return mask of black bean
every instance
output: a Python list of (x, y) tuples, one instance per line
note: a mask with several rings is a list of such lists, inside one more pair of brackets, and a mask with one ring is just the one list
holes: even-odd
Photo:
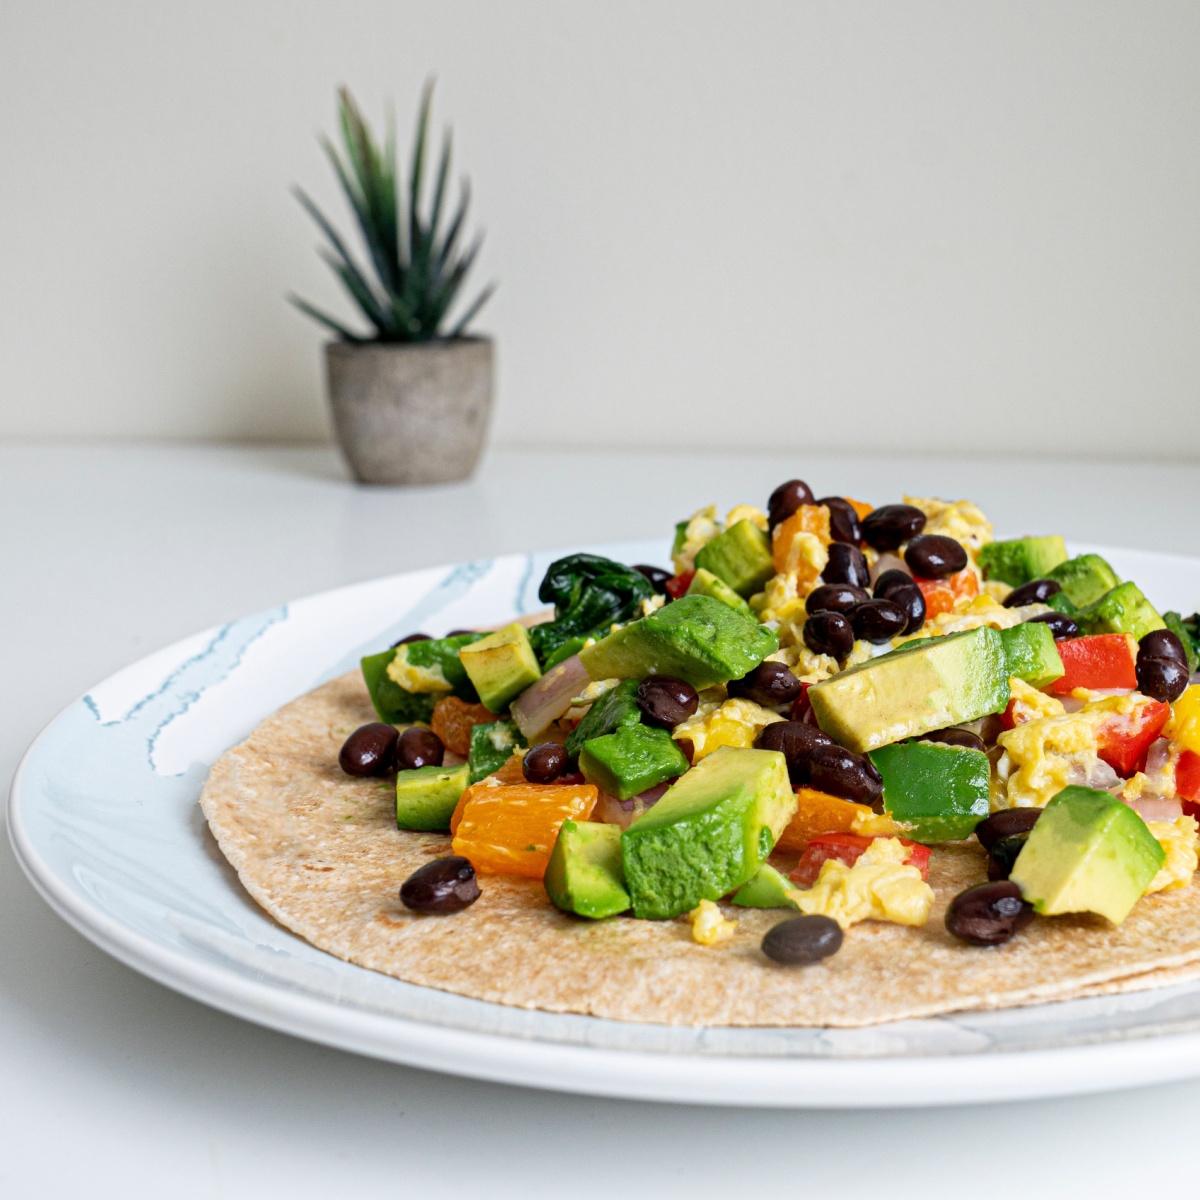
[(870, 581), (869, 569), (861, 550), (856, 546), (844, 541), (835, 541), (828, 547), (828, 562), (821, 575), (822, 580), (829, 584), (847, 584), (866, 589)]
[(698, 695), (696, 689), (685, 681), (667, 675), (649, 676), (639, 684), (635, 701), (648, 724), (669, 730), (694, 715), (698, 706)]
[(427, 640), (433, 640), (430, 635), (424, 633), (418, 632), (406, 636), (392, 643), (392, 648)]
[(530, 748), (523, 757), (522, 763), (524, 778), (531, 783), (546, 784), (551, 783), (563, 773), (568, 764), (568, 753), (562, 744), (551, 742), (545, 742)]
[(755, 742), (756, 748), (780, 751), (785, 757), (791, 782), (795, 785), (804, 784), (810, 781), (809, 755), (819, 746), (834, 746), (832, 739), (814, 726), (800, 721), (791, 720), (771, 723), (761, 730)]
[(901, 544), (920, 534), (925, 527), (926, 515), (914, 506), (903, 504), (890, 504), (874, 509), (861, 521), (862, 535), (867, 544), (880, 551), (896, 550)]
[(962, 892), (951, 901), (945, 917), (946, 928), (953, 935), (973, 945), (992, 946), (1005, 942), (1032, 919), (1033, 907), (1023, 899), (1018, 886), (1010, 881), (998, 881), (978, 885)]
[(898, 606), (906, 613), (907, 623), (901, 633), (910, 634), (919, 631), (925, 623), (927, 609), (924, 595), (915, 583), (909, 583), (906, 587), (892, 586), (885, 597), (879, 597)]
[(809, 767), (812, 786), (818, 790), (863, 804), (872, 805), (882, 794), (882, 780), (873, 764), (867, 759), (854, 754), (843, 747), (833, 744), (816, 746), (809, 754)]
[(472, 635), (477, 631), (473, 630), (460, 628), (451, 631), (445, 635), (448, 638), (463, 636)]
[(458, 855), (433, 860), (420, 867), (400, 886), (399, 897), (407, 908), (416, 912), (432, 914), (450, 914), (460, 912), (476, 901), (481, 894), (472, 864), (465, 858)]
[(845, 657), (853, 650), (854, 632), (849, 620), (839, 612), (822, 611), (809, 616), (803, 628), (803, 635), (806, 646), (815, 653), (829, 655), (839, 660)]
[(856, 509), (846, 499), (836, 496), (829, 496), (817, 500), (815, 504), (825, 506), (830, 509), (830, 536), (834, 542), (852, 543), (857, 544), (862, 540), (861, 527)]
[(346, 739), (339, 753), (339, 765), (346, 774), (356, 777), (369, 777), (383, 775), (395, 768), (396, 762), (396, 750), (399, 734), (396, 728), (388, 724), (373, 722), (359, 727)]
[(806, 611), (810, 614), (821, 611), (845, 612), (869, 598), (869, 594), (864, 588), (845, 583), (823, 584), (814, 589), (806, 599)]
[(855, 607), (849, 615), (856, 637), (878, 644), (888, 641), (904, 632), (909, 622), (909, 613), (892, 599), (871, 599)]
[(396, 752), (397, 768), (403, 770), (443, 764), (444, 747), (440, 738), (429, 729), (414, 726), (405, 730), (399, 737)]
[(1174, 702), (1188, 686), (1189, 674), (1186, 664), (1175, 659), (1144, 654), (1139, 652), (1136, 663), (1138, 690), (1145, 695), (1163, 702)]
[(818, 915), (804, 915), (787, 919), (773, 926), (762, 939), (762, 952), (775, 962), (785, 965), (806, 965), (835, 954), (843, 943), (843, 933), (838, 923), (829, 917)]
[(1002, 838), (992, 844), (988, 852), (988, 866), (987, 873), (989, 881), (1007, 880), (1019, 854), (1023, 848), (1027, 839), (1027, 834)]
[(771, 530), (798, 510), (802, 505), (814, 503), (813, 494), (808, 485), (803, 481), (794, 479), (782, 484), (773, 491), (768, 502), (768, 523)]
[(1045, 623), (1050, 627), (1055, 641), (1066, 640), (1080, 636), (1080, 629), (1076, 621), (1066, 614), (1052, 611), (1029, 618), (1026, 623), (1036, 622)]
[(984, 848), (988, 849), (999, 840), (1029, 833), (1041, 815), (1042, 809), (1036, 807), (1004, 809), (992, 814), (976, 825), (974, 831), (975, 835)]
[(749, 699), (759, 704), (770, 707), (789, 703), (802, 692), (802, 684), (784, 663), (773, 661), (764, 661), (741, 679), (729, 682), (727, 689), (730, 695)]
[(876, 598), (890, 598), (893, 591), (917, 586), (910, 572), (894, 568), (884, 572), (877, 577), (874, 584), (873, 591)]
[(933, 742), (982, 751), (986, 749), (983, 739), (977, 734), (969, 730), (958, 727), (950, 727), (922, 735), (919, 740)]
[(656, 566), (644, 564), (634, 565), (633, 570), (643, 575), (651, 584), (658, 594), (666, 594), (666, 582), (673, 577), (672, 573)]
[(1048, 579), (1037, 579), (1017, 587), (1003, 600), (1004, 607), (1020, 607), (1035, 603), (1045, 603), (1053, 596), (1061, 592), (1061, 585), (1056, 581)]
[(927, 578), (943, 578), (956, 573), (967, 567), (968, 557), (963, 545), (954, 539), (943, 535), (928, 535), (922, 534), (911, 540), (905, 551), (905, 561), (915, 575)]
[(1157, 657), (1171, 658), (1187, 666), (1187, 656), (1183, 645), (1178, 636), (1168, 629), (1159, 629), (1148, 633), (1139, 640), (1138, 658), (1143, 655)]

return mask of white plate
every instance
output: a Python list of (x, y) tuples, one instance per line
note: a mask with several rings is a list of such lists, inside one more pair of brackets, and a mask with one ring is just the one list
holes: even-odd
[[(776, 1106), (868, 1106), (982, 1101), (1077, 1093), (1200, 1075), (1200, 983), (1128, 996), (895, 1023), (859, 1030), (672, 1028), (506, 1008), (406, 984), (327, 956), (275, 924), (246, 895), (209, 835), (196, 800), (214, 759), (287, 700), (356, 665), (359, 657), (409, 632), (491, 624), (537, 609), (536, 588), (553, 554), (511, 557), (414, 572), (322, 594), (197, 635), (129, 666), (65, 709), (34, 742), (16, 775), (9, 803), (8, 826), (18, 858), (40, 892), (62, 917), (108, 953), (171, 988), (262, 1025), (363, 1054), (456, 1074), (576, 1092), (690, 1102)], [(1100, 548), (1122, 575), (1135, 579), (1163, 607), (1193, 611), (1200, 601), (1200, 560)], [(649, 542), (595, 548), (625, 562), (666, 561), (665, 545)]]

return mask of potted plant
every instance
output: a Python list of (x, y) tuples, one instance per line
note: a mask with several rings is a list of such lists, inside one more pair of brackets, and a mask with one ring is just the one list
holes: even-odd
[(493, 385), (493, 343), (489, 338), (467, 335), (466, 329), (493, 291), (491, 284), (450, 318), (480, 245), (481, 236), (461, 250), (470, 186), (464, 179), (459, 203), (447, 223), (442, 220), (450, 162), (450, 133), (445, 135), (430, 204), (422, 202), (432, 84), (427, 84), (422, 95), (407, 188), (407, 206), (397, 179), (394, 122), (390, 121), (385, 145), (380, 148), (346, 88), (338, 94), (344, 159), (326, 138), (321, 139), (357, 223), (370, 265), (361, 267), (336, 229), (300, 188), (293, 192), (329, 242), (320, 252), (372, 328), (361, 334), (300, 298), (289, 297), (295, 305), (338, 336), (325, 347), (329, 394), (338, 441), (355, 476), (364, 483), (427, 484), (468, 478), (478, 462), (490, 413)]

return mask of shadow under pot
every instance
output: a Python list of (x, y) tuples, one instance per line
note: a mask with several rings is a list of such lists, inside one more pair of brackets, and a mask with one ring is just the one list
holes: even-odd
[(490, 338), (467, 337), (421, 343), (328, 343), (326, 347), (327, 382), (335, 430), (342, 451), (357, 481), (389, 485), (424, 485), (458, 481), (470, 477), (478, 465), (491, 412), (494, 369), (494, 344)]

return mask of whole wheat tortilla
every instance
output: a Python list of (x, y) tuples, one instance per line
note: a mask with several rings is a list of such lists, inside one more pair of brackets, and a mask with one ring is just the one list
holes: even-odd
[(920, 929), (867, 921), (851, 928), (838, 955), (802, 969), (778, 967), (763, 956), (758, 944), (781, 912), (728, 907), (739, 923), (734, 939), (712, 949), (694, 943), (686, 921), (641, 921), (625, 917), (595, 922), (565, 916), (550, 904), (540, 883), (511, 877), (481, 876), (482, 897), (471, 907), (452, 917), (415, 916), (399, 903), (398, 886), (421, 864), (452, 851), (447, 836), (397, 831), (390, 782), (347, 778), (337, 766), (338, 749), (350, 731), (375, 716), (357, 671), (326, 684), (282, 708), (215, 764), (201, 798), (203, 810), (222, 850), (255, 900), (286, 927), (332, 955), (409, 982), (507, 1005), (649, 1023), (744, 1026), (855, 1026), (962, 1010), (999, 1008), (1160, 986), (1200, 974), (1200, 889), (1194, 886), (1142, 899), (1119, 929), (1088, 915), (1037, 920), (1008, 944), (992, 949), (972, 948), (950, 937), (942, 922), (947, 902), (959, 891), (986, 878), (982, 849), (967, 843), (935, 848), (929, 876), (937, 897), (929, 921)]

